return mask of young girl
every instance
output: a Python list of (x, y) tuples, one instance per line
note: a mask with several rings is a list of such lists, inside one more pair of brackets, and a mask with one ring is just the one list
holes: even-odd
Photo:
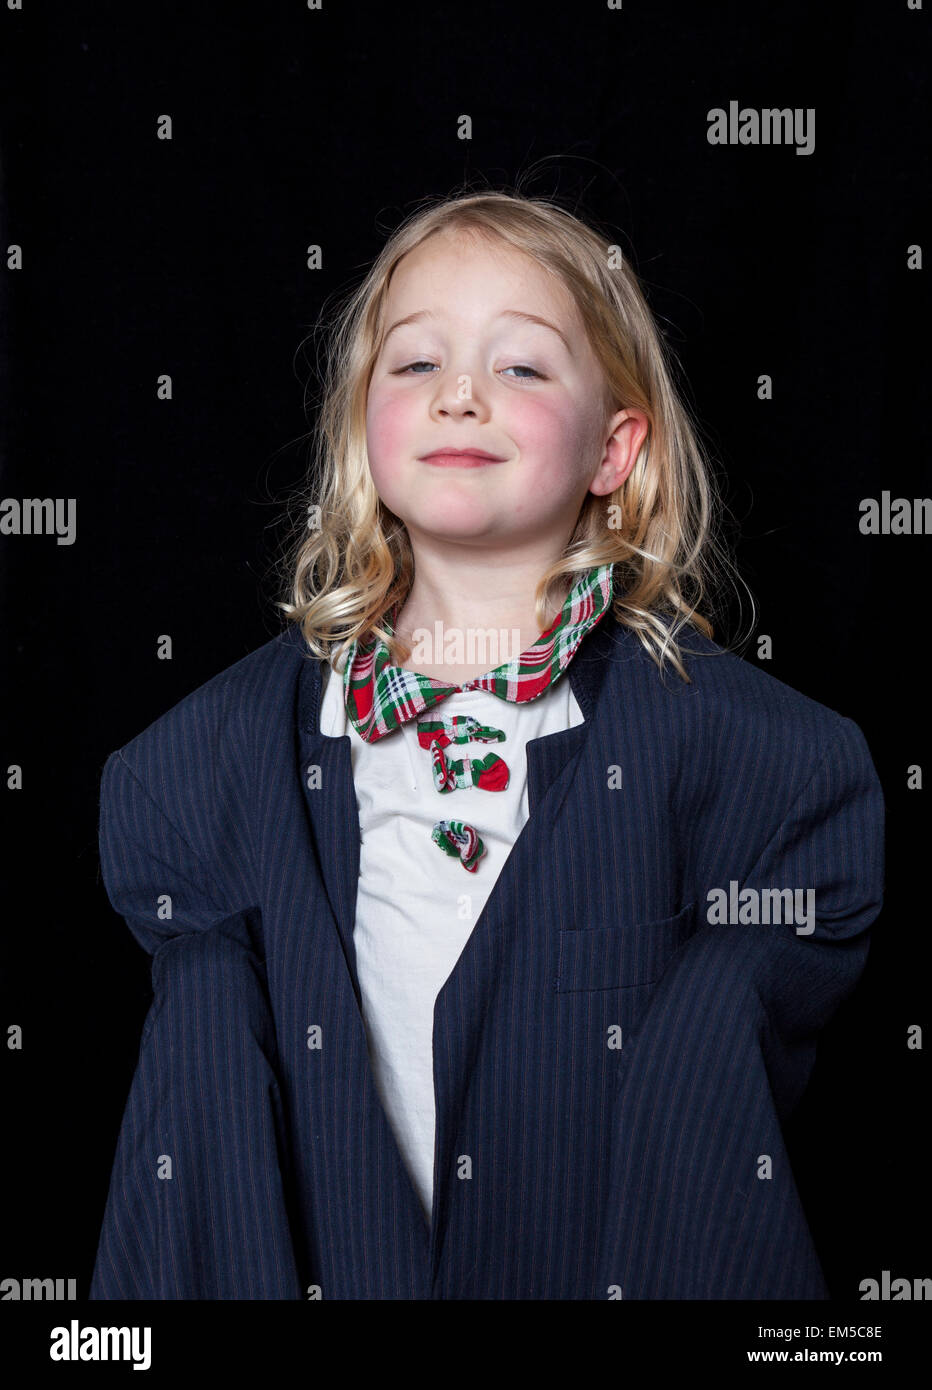
[(747, 1299), (828, 1297), (782, 1139), (782, 1125), (807, 1085), (819, 1032), (858, 981), (882, 895), (883, 795), (859, 727), (717, 645), (701, 608), (718, 568), (713, 486), (636, 276), (616, 246), (553, 203), (484, 192), (426, 206), (394, 234), (342, 315), (332, 346), (306, 530), (293, 560), (287, 630), (201, 687), (106, 760), (101, 787), (100, 858), (109, 899), (153, 960), (154, 997), (119, 1139), (92, 1287), (93, 1298), (556, 1299)]

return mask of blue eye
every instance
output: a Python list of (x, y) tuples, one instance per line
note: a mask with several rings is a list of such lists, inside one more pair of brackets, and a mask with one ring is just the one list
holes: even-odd
[[(399, 375), (411, 372), (413, 368), (423, 366), (433, 368), (435, 364), (421, 360), (419, 360), (399, 369), (393, 373)], [(534, 378), (544, 379), (540, 373), (526, 365), (515, 365), (502, 370), (506, 371), (529, 372)], [(526, 380), (531, 379), (526, 377), (516, 377), (515, 380)]]
[[(530, 372), (535, 377), (541, 378), (541, 374), (534, 369), (523, 365), (517, 365), (502, 370), (508, 371), (512, 370), (524, 372)], [(521, 380), (525, 380), (529, 378), (515, 378)]]

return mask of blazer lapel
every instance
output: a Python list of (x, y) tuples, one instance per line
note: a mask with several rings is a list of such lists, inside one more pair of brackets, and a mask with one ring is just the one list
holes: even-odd
[[(350, 748), (351, 741), (348, 735), (335, 738), (322, 734), (320, 728), (322, 681), (318, 658), (305, 657), (300, 674), (296, 718), (298, 770), (310, 816), (313, 842), (319, 856), (318, 869), (336, 924), (360, 1013), (362, 1006), (353, 935), (355, 920), (361, 843)], [(289, 634), (296, 645), (307, 650), (296, 624)]]
[[(569, 762), (578, 758), (593, 721), (606, 667), (607, 654), (611, 644), (618, 641), (619, 625), (610, 610), (582, 641), (561, 680), (568, 679), (585, 723), (528, 741), (526, 748), (527, 756), (529, 817), (533, 816), (552, 786), (560, 777)], [(572, 779), (567, 777), (562, 791), (550, 810), (555, 818), (562, 803)]]

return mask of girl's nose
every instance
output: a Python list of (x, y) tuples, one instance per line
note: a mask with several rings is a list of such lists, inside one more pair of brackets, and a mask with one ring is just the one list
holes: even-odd
[(451, 369), (438, 385), (438, 400), (447, 408), (461, 411), (475, 409), (477, 404), (474, 379), (470, 372)]

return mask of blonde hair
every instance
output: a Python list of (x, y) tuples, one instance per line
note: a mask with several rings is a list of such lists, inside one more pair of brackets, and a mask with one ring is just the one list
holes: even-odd
[[(721, 504), (707, 461), (673, 379), (672, 355), (658, 331), (637, 275), (616, 245), (552, 201), (494, 189), (429, 201), (396, 228), (360, 285), (349, 293), (329, 335), (311, 488), (321, 524), (313, 530), (308, 519), (286, 562), (289, 599), (276, 604), (299, 626), (312, 654), (335, 662), (334, 650), (376, 632), (388, 645), (393, 664), (408, 660), (412, 649), (377, 624), (396, 600), (405, 601), (413, 580), (413, 553), (405, 526), (382, 504), (370, 475), (366, 443), (366, 396), (385, 328), (384, 309), (391, 276), (401, 259), (432, 235), (446, 229), (498, 239), (555, 273), (574, 299), (604, 378), (605, 422), (615, 410), (631, 406), (646, 413), (650, 426), (633, 468), (621, 487), (602, 498), (588, 492), (564, 554), (544, 573), (536, 589), (536, 617), (541, 633), (549, 626), (553, 606), (561, 607), (567, 592), (592, 566), (614, 564), (614, 616), (634, 631), (661, 671), (667, 658), (688, 683), (675, 635), (689, 622), (711, 639), (713, 624), (699, 611), (723, 568), (734, 569), (714, 532)], [(620, 518), (618, 527), (609, 527), (607, 517)], [(307, 490), (302, 499), (310, 514)]]

